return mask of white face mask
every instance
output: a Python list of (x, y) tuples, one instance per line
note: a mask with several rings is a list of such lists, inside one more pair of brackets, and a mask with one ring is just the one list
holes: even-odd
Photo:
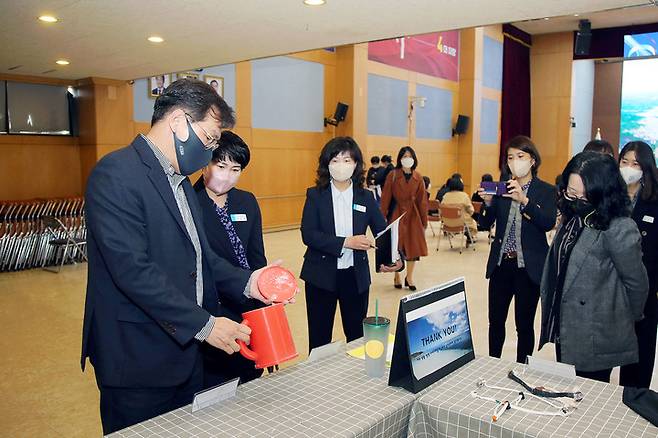
[(400, 160), (402, 167), (410, 169), (411, 168), (412, 168), (415, 163), (414, 159), (411, 157), (405, 157)]
[(528, 175), (532, 168), (532, 164), (531, 160), (516, 159), (509, 163), (510, 169), (513, 175), (517, 178), (523, 178)]
[(643, 175), (643, 171), (639, 169), (634, 168), (630, 166), (620, 167), (620, 172), (623, 178), (627, 185), (633, 184), (641, 180)]
[(356, 167), (356, 163), (338, 162), (340, 163), (330, 163), (328, 167), (331, 178), (335, 181), (340, 182), (344, 182), (350, 179), (352, 176)]

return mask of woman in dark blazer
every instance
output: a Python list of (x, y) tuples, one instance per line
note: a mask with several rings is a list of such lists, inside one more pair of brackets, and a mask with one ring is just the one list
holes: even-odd
[(641, 319), (647, 298), (648, 280), (641, 258), (641, 236), (635, 223), (629, 216), (629, 199), (626, 192), (626, 186), (615, 161), (610, 155), (583, 151), (572, 158), (563, 172), (560, 186), (561, 196), (558, 202), (562, 220), (545, 263), (541, 284), (542, 318), (539, 348), (548, 342), (556, 343), (557, 361), (574, 365), (578, 376), (608, 382), (613, 367), (631, 364), (638, 361), (638, 347), (634, 324)]
[[(372, 194), (364, 188), (364, 167), (362, 154), (356, 142), (351, 137), (337, 137), (328, 142), (320, 153), (316, 185), (308, 189), (302, 217), (301, 228), (302, 240), (307, 247), (300, 277), (305, 281), (306, 304), (309, 335), (309, 350), (331, 342), (336, 305), (340, 305), (342, 324), (348, 342), (363, 336), (362, 321), (367, 312), (371, 279), (367, 251), (375, 245), (365, 234), (369, 227), (374, 235), (383, 230), (387, 224)], [(401, 261), (395, 267), (380, 267), (385, 272), (391, 272), (401, 268)]]
[(517, 136), (511, 140), (506, 147), (507, 159), (503, 173), (514, 177), (507, 181), (508, 194), (494, 197), (485, 194), (482, 189), (477, 190), (485, 203), (485, 208), (479, 219), (481, 229), (490, 229), (495, 221), (496, 231), (487, 263), (486, 278), (490, 279), (488, 295), (489, 307), (489, 356), (501, 357), (505, 337), (505, 325), (511, 300), (515, 300), (514, 310), (517, 336), (517, 361), (525, 364), (526, 356), (532, 354), (535, 342), (534, 321), (538, 303), (541, 274), (548, 248), (546, 233), (554, 227), (556, 218), (555, 187), (537, 178), (537, 171), (541, 163), (539, 152), (529, 137)]
[(632, 218), (636, 223), (641, 235), (642, 243), (642, 260), (648, 275), (649, 283), (649, 290), (644, 309), (644, 319), (635, 324), (635, 331), (638, 339), (639, 357), (639, 363), (622, 366), (620, 370), (620, 385), (627, 386), (649, 388), (653, 372), (656, 349), (656, 336), (658, 327), (658, 173), (653, 151), (649, 145), (643, 142), (636, 141), (627, 143), (621, 150), (619, 164), (621, 173), (626, 183), (632, 207)]
[[(212, 161), (203, 171), (203, 175), (194, 186), (203, 214), (204, 225), (210, 246), (219, 256), (227, 260), (235, 266), (246, 269), (258, 269), (266, 266), (267, 262), (264, 251), (261, 213), (256, 198), (252, 193), (235, 188), (240, 176), (250, 161), (250, 152), (248, 147), (240, 137), (231, 131), (223, 131), (219, 142), (219, 146), (213, 153)], [(260, 376), (263, 371), (255, 369), (254, 364), (238, 354), (228, 355), (216, 349), (208, 348), (205, 352), (205, 386), (209, 387), (237, 377), (244, 383)], [(241, 313), (263, 306), (253, 299), (247, 299), (243, 302), (232, 302), (219, 297), (227, 314), (223, 315), (239, 322), (242, 321)]]

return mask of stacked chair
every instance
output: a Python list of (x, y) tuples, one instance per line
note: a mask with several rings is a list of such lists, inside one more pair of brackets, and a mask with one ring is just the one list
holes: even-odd
[(42, 199), (23, 201), (0, 201), (0, 272), (13, 271), (41, 267), (59, 266), (55, 272), (59, 272), (63, 263), (75, 263), (87, 259), (86, 250), (86, 228), (84, 216), (84, 199), (80, 197), (57, 199)]

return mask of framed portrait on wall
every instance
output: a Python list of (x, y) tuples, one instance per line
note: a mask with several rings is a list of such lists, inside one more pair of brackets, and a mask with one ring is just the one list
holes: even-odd
[(190, 72), (182, 72), (177, 74), (177, 79), (182, 79), (186, 78), (193, 79), (199, 79), (199, 75), (198, 73)]
[(219, 95), (223, 97), (223, 87), (224, 81), (223, 77), (207, 75), (204, 75), (204, 81), (213, 87), (213, 88)]
[(148, 87), (147, 91), (150, 98), (156, 98), (163, 93), (166, 88), (170, 85), (171, 81), (171, 75), (157, 75), (159, 76), (150, 77), (148, 81)]

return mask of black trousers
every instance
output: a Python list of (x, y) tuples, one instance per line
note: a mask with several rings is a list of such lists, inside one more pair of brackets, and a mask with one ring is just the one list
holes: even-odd
[(658, 322), (656, 316), (649, 316), (635, 324), (635, 331), (638, 339), (639, 355), (639, 362), (635, 364), (625, 365), (620, 368), (620, 385), (642, 388), (649, 388), (653, 374), (655, 358)]
[(100, 392), (100, 410), (104, 436), (146, 420), (186, 405), (192, 403), (194, 394), (203, 388), (203, 361), (199, 353), (190, 377), (180, 385), (172, 387), (142, 388), (111, 387), (98, 384)]
[(534, 326), (534, 321), (540, 293), (539, 286), (532, 281), (524, 268), (517, 268), (517, 259), (503, 259), (500, 266), (495, 269), (490, 279), (488, 295), (489, 303), (488, 313), (489, 321), (489, 355), (493, 357), (501, 357), (506, 334), (505, 325), (511, 301), (515, 299), (514, 314), (518, 340), (517, 345), (517, 362), (525, 363), (527, 355), (532, 355), (535, 343)]
[[(583, 371), (576, 369), (576, 374), (577, 376), (606, 383), (610, 383), (612, 368), (593, 371)], [(559, 343), (555, 345), (556, 349), (556, 359), (558, 362), (562, 362), (561, 357), (561, 347)]]
[(336, 291), (331, 291), (306, 283), (305, 287), (309, 340), (309, 352), (314, 348), (330, 343), (332, 339), (333, 326), (337, 303), (340, 305), (340, 309), (343, 329), (348, 343), (363, 336), (363, 329), (362, 322), (366, 315), (368, 306), (369, 289), (358, 293), (354, 268), (337, 270)]

